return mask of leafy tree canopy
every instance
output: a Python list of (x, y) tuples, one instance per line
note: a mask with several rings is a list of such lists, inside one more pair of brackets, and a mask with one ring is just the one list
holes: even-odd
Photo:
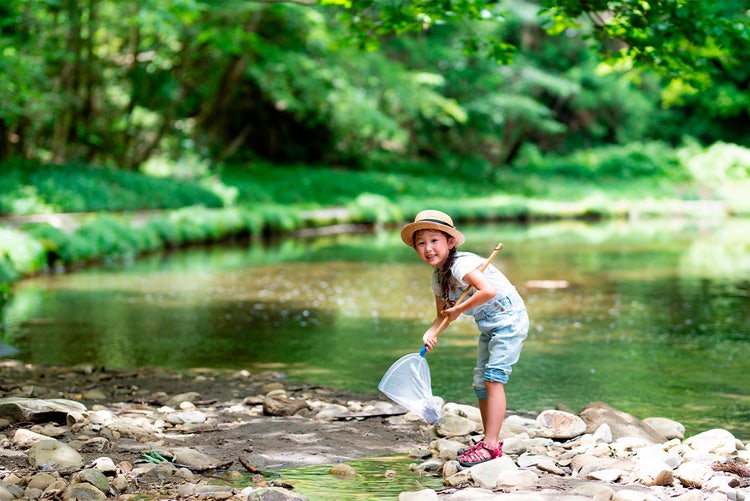
[(569, 0), (361, 0), (240, 1), (236, 0), (48, 1), (7, 0), (0, 5), (0, 158), (21, 157), (54, 162), (74, 161), (136, 169), (152, 158), (195, 159), (214, 165), (255, 160), (356, 165), (393, 153), (402, 159), (461, 159), (475, 155), (494, 166), (511, 164), (527, 146), (548, 152), (658, 138), (673, 143), (687, 133), (709, 143), (718, 139), (748, 141), (745, 124), (750, 110), (747, 4), (738, 0), (577, 1)]

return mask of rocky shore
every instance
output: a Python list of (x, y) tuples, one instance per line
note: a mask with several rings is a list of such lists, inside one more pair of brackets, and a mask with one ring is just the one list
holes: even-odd
[[(275, 469), (313, 465), (331, 465), (330, 474), (342, 478), (358, 474), (345, 462), (358, 458), (401, 454), (413, 458), (412, 471), (382, 473), (442, 477), (443, 488), (400, 493), (398, 500), (510, 500), (717, 501), (750, 499), (750, 444), (743, 443), (726, 430), (710, 430), (685, 438), (683, 425), (664, 417), (639, 419), (598, 402), (579, 410), (551, 409), (534, 416), (510, 414), (503, 428), (504, 457), (463, 470), (455, 460), (458, 450), (481, 438), (478, 408), (445, 402), (439, 422), (431, 426), (377, 394), (363, 395), (337, 389), (290, 382), (276, 373), (252, 374), (242, 371), (195, 370), (181, 373), (152, 367), (129, 371), (84, 366), (71, 368), (28, 366), (13, 360), (0, 362), (0, 501), (22, 499), (100, 500), (157, 499), (299, 500), (311, 497), (295, 491), (294, 486), (271, 474)], [(362, 499), (389, 499), (377, 493), (363, 493)]]

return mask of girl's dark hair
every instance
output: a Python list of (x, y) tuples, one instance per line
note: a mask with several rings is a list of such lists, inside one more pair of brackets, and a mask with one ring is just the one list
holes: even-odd
[(451, 308), (455, 303), (449, 299), (450, 284), (452, 275), (451, 268), (456, 259), (457, 253), (456, 246), (450, 249), (448, 256), (443, 265), (437, 272), (438, 274), (438, 282), (441, 287), (441, 295), (445, 304), (445, 308)]

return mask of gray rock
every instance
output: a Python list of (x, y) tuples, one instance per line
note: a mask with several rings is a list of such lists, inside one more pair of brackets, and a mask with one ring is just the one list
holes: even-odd
[(119, 475), (111, 480), (110, 485), (114, 491), (118, 493), (124, 492), (129, 488), (129, 483), (127, 477), (123, 475)]
[(104, 437), (100, 436), (91, 438), (81, 443), (78, 449), (81, 453), (102, 452), (111, 449), (112, 445), (110, 441)]
[(492, 489), (496, 489), (498, 478), (501, 474), (505, 473), (518, 474), (518, 467), (513, 460), (505, 456), (475, 465), (468, 469), (472, 484), (477, 487)]
[(508, 471), (500, 472), (496, 480), (496, 487), (505, 490), (521, 491), (534, 490), (539, 484), (539, 477), (533, 470), (520, 470), (516, 472)]
[(446, 403), (442, 409), (443, 414), (452, 414), (469, 419), (477, 423), (481, 424), (482, 421), (480, 412), (478, 408), (479, 407), (462, 404), (450, 403)]
[(458, 451), (466, 447), (466, 445), (456, 440), (446, 439), (442, 438), (431, 442), (430, 447), (438, 452), (438, 457), (447, 460), (454, 459), (458, 456)]
[(22, 451), (12, 450), (0, 448), (0, 464), (4, 463), (3, 459), (9, 459), (22, 460), (26, 459), (26, 454)]
[(539, 470), (557, 475), (564, 475), (566, 472), (556, 464), (553, 458), (539, 454), (524, 454), (518, 458), (518, 465), (521, 467), (535, 467)]
[(84, 399), (91, 400), (105, 400), (109, 397), (105, 392), (97, 388), (93, 388), (95, 389), (90, 389), (85, 391), (82, 395)]
[(275, 416), (290, 416), (295, 414), (303, 409), (308, 409), (309, 407), (308, 403), (304, 400), (300, 399), (289, 399), (285, 394), (281, 393), (273, 396), (266, 396), (263, 405), (263, 411), (264, 415)]
[(344, 463), (337, 463), (332, 466), (329, 471), (329, 474), (334, 477), (342, 479), (352, 478), (357, 475), (356, 469), (349, 465)]
[(86, 412), (86, 407), (79, 402), (65, 399), (45, 399), (47, 400), (32, 398), (13, 397), (0, 399), (0, 417), (13, 423), (25, 421), (38, 422), (56, 422), (61, 424), (65, 424), (67, 420), (67, 414), (73, 412)]
[(605, 423), (609, 425), (613, 439), (616, 440), (623, 437), (630, 437), (641, 438), (653, 444), (665, 442), (667, 438), (661, 435), (651, 427), (642, 421), (627, 413), (617, 410), (602, 402), (595, 402), (586, 406), (580, 411), (579, 415), (587, 425), (586, 433), (594, 433), (599, 426)]
[(573, 414), (567, 412), (556, 410), (545, 410), (538, 415), (536, 421), (539, 426), (539, 435), (546, 438), (563, 439), (570, 439), (581, 435), (586, 432), (587, 426), (583, 419)]
[(138, 477), (140, 482), (147, 483), (155, 483), (172, 482), (177, 471), (177, 467), (171, 463), (166, 462), (155, 464), (149, 464), (143, 465), (140, 469), (142, 474)]
[(31, 487), (27, 487), (24, 491), (24, 498), (29, 499), (39, 499), (43, 497), (44, 492), (43, 490)]
[(54, 476), (46, 472), (42, 472), (34, 475), (28, 482), (27, 487), (35, 488), (44, 491), (58, 479)]
[(423, 489), (423, 490), (411, 492), (403, 492), (398, 496), (398, 501), (434, 501), (439, 499), (437, 494), (434, 490), (430, 489)]
[(593, 438), (595, 442), (607, 443), (611, 443), (613, 440), (612, 433), (611, 429), (607, 423), (603, 423), (594, 431)]
[(109, 482), (106, 476), (100, 471), (93, 469), (84, 469), (74, 474), (71, 478), (71, 483), (87, 483), (94, 486), (106, 494), (109, 490)]
[(171, 451), (175, 463), (189, 467), (200, 468), (214, 466), (220, 463), (220, 460), (197, 450), (185, 447), (181, 447), (179, 448), (172, 448)]
[(681, 465), (675, 470), (675, 475), (684, 486), (700, 489), (704, 483), (708, 482), (715, 474), (711, 467), (705, 465), (689, 462)]
[(98, 488), (88, 483), (73, 483), (63, 492), (63, 501), (97, 501), (106, 500), (106, 495)]
[(38, 442), (32, 446), (28, 453), (28, 460), (30, 465), (35, 468), (42, 469), (66, 470), (67, 469), (79, 469), (83, 467), (84, 461), (82, 457), (76, 450), (65, 444), (54, 439), (46, 439)]
[(729, 431), (722, 429), (712, 429), (687, 438), (684, 443), (693, 450), (703, 452), (723, 455), (732, 454), (737, 451), (737, 440)]
[(667, 418), (659, 417), (651, 417), (643, 420), (643, 422), (650, 426), (662, 435), (667, 439), (672, 439), (676, 438), (681, 440), (684, 438), (685, 428), (681, 423)]
[(47, 440), (51, 438), (24, 428), (18, 428), (13, 437), (13, 445), (19, 448), (23, 449), (27, 449), (31, 447), (38, 442), (43, 440)]
[(116, 475), (117, 469), (113, 459), (106, 457), (101, 457), (94, 459), (91, 466), (106, 475), (111, 476)]
[(454, 414), (443, 414), (435, 426), (435, 432), (442, 437), (457, 437), (466, 436), (476, 432), (480, 429), (480, 425), (476, 422), (470, 419)]
[(430, 459), (412, 468), (413, 471), (418, 475), (433, 474), (440, 471), (441, 469), (445, 467), (446, 462), (441, 459)]
[(183, 402), (187, 402), (194, 403), (202, 400), (202, 396), (196, 392), (187, 392), (185, 393), (179, 394), (172, 397), (167, 401), (165, 405), (175, 409), (179, 407)]
[(14, 484), (7, 482), (0, 482), (0, 501), (8, 501), (24, 497), (24, 490), (20, 487)]
[(570, 466), (575, 477), (583, 478), (587, 478), (590, 473), (596, 471), (610, 470), (629, 471), (633, 469), (634, 463), (627, 460), (610, 457), (600, 457), (582, 454), (573, 458)]
[(31, 431), (38, 433), (51, 438), (59, 438), (65, 435), (69, 430), (65, 427), (58, 426), (57, 424), (46, 424), (42, 425), (37, 425), (32, 427)]
[(171, 413), (166, 416), (166, 421), (172, 424), (195, 423), (204, 423), (207, 419), (206, 415), (202, 412), (197, 410), (188, 410), (190, 411), (177, 412)]
[(246, 499), (249, 501), (308, 501), (308, 498), (296, 492), (281, 488), (272, 487), (270, 488), (261, 488), (250, 491)]
[(671, 485), (674, 479), (673, 468), (666, 463), (658, 459), (650, 458), (645, 458), (638, 460), (635, 466), (635, 472), (640, 483), (647, 486), (651, 486), (658, 485), (662, 486)]

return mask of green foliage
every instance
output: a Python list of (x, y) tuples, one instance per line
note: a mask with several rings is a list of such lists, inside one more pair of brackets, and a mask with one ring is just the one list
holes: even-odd
[(750, 75), (750, 18), (747, 14), (747, 3), (743, 0), (698, 1), (652, 0), (647, 2), (636, 0), (620, 0), (603, 3), (572, 0), (544, 1), (549, 8), (550, 22), (547, 29), (555, 33), (569, 32), (588, 26), (607, 65), (619, 72), (625, 72), (637, 79), (649, 69), (664, 77), (663, 88), (664, 104), (681, 110), (672, 122), (689, 129), (691, 135), (700, 136), (708, 143), (724, 138), (747, 143), (747, 134), (737, 131), (737, 123), (746, 121), (748, 113), (747, 81)]
[(10, 294), (10, 285), (20, 277), (20, 273), (15, 269), (8, 256), (4, 253), (0, 253), (0, 310)]
[(265, 223), (264, 231), (271, 233), (280, 233), (291, 231), (302, 228), (302, 218), (298, 211), (291, 207), (263, 204), (255, 208), (251, 209), (253, 213), (258, 215)]
[(222, 240), (231, 236), (249, 233), (248, 218), (243, 216), (241, 211), (236, 209), (214, 210), (199, 206), (195, 206), (173, 211), (169, 217), (170, 221), (179, 231), (181, 241), (194, 243), (198, 242)]
[[(554, 155), (604, 145), (659, 139), (677, 145), (685, 133), (707, 143), (726, 138), (747, 145), (748, 92), (748, 20), (741, 0), (681, 2), (620, 0), (611, 2), (544, 1), (545, 11), (539, 1), (389, 1), (253, 2), (186, 0), (24, 2), (7, 0), (0, 9), (0, 99), (0, 159), (25, 157), (69, 166), (78, 162), (134, 171), (150, 159), (213, 166), (263, 160), (281, 164), (307, 163), (363, 168), (376, 156), (393, 155), (403, 160), (452, 162), (469, 157), (484, 160), (483, 175), (508, 166), (529, 144)], [(16, 183), (17, 191), (0, 190), (0, 211), (22, 213), (109, 208), (113, 202), (95, 199), (102, 184), (118, 183), (123, 206), (171, 208), (194, 204), (216, 207), (219, 202), (192, 192), (139, 200), (141, 188), (103, 173), (74, 185), (58, 171), (43, 181)], [(592, 48), (596, 40), (610, 59), (603, 66)], [(665, 69), (668, 78), (661, 81), (643, 68)], [(234, 194), (224, 190), (221, 199), (232, 202)]]
[(580, 151), (564, 156), (548, 156), (538, 159), (534, 165), (528, 165), (524, 167), (541, 175), (550, 174), (571, 180), (580, 179), (594, 181), (620, 180), (624, 181), (642, 178), (662, 178), (673, 181), (684, 181), (689, 178), (673, 147), (659, 142), (633, 143), (624, 146), (611, 146)]
[(545, 2), (550, 7), (551, 19), (555, 22), (549, 28), (557, 32), (575, 26), (584, 15), (593, 20), (596, 27), (593, 33), (602, 44), (603, 51), (615, 47), (610, 54), (627, 59), (680, 76), (689, 81), (704, 84), (709, 82), (718, 65), (726, 65), (724, 69), (739, 68), (739, 59), (746, 50), (750, 41), (748, 30), (750, 23), (746, 13), (747, 5), (743, 0), (699, 1), (652, 0), (647, 2), (638, 0), (620, 0), (603, 3), (584, 3), (573, 0), (558, 0)]
[(5, 261), (6, 274), (16, 272), (23, 274), (32, 274), (43, 270), (46, 263), (43, 246), (24, 232), (9, 228), (4, 228), (0, 227), (0, 259)]
[(255, 163), (250, 169), (244, 169), (240, 166), (227, 166), (221, 173), (222, 183), (237, 188), (238, 193), (237, 204), (246, 207), (268, 204), (292, 205), (303, 208), (346, 206), (354, 202), (361, 194), (368, 193), (381, 196), (392, 201), (406, 197), (434, 196), (455, 197), (480, 195), (493, 188), (478, 183), (474, 164), (462, 164), (450, 169), (436, 163), (397, 163), (397, 159), (391, 157), (362, 172), (322, 166), (306, 166), (300, 165), (284, 166)]
[(704, 148), (694, 142), (690, 142), (679, 153), (680, 157), (695, 179), (704, 182), (722, 183), (746, 180), (750, 179), (750, 150), (737, 145), (720, 142), (714, 144), (709, 147)]
[(750, 215), (750, 200), (747, 195), (750, 191), (750, 149), (741, 147), (737, 145), (719, 142), (705, 148), (693, 141), (689, 141), (678, 152), (678, 156), (699, 187), (696, 191), (695, 198), (704, 198), (711, 195), (728, 201), (733, 212), (739, 215)]
[(356, 221), (362, 221), (370, 223), (374, 222), (379, 224), (398, 222), (404, 219), (402, 210), (393, 202), (383, 196), (369, 193), (362, 193), (348, 206), (352, 219)]
[(25, 161), (8, 161), (0, 164), (0, 185), (3, 189), (0, 198), (0, 214), (30, 214), (62, 212), (122, 211), (133, 210), (178, 208), (188, 205), (202, 204), (209, 207), (220, 207), (223, 201), (212, 192), (194, 183), (147, 177), (133, 172), (87, 166), (80, 164), (48, 165)]
[[(32, 271), (43, 269), (45, 263), (65, 266), (95, 261), (132, 257), (144, 253), (170, 247), (218, 241), (238, 237), (245, 237), (268, 231), (286, 231), (300, 227), (301, 216), (290, 208), (267, 207), (254, 211), (243, 209), (212, 209), (200, 206), (193, 206), (160, 214), (142, 221), (125, 216), (101, 214), (86, 219), (75, 229), (66, 231), (46, 223), (25, 224), (22, 232), (15, 232), (26, 240), (25, 253), (32, 255), (28, 249), (36, 248), (37, 264)], [(27, 273), (28, 266), (18, 266), (19, 271)], [(0, 237), (5, 237), (5, 230), (0, 227)], [(5, 241), (14, 241), (7, 237)]]
[[(226, 239), (288, 232), (311, 226), (349, 222), (376, 224), (400, 223), (427, 206), (448, 210), (457, 220), (532, 219), (555, 217), (619, 217), (635, 209), (644, 214), (669, 213), (672, 200), (713, 199), (726, 202), (731, 213), (750, 214), (746, 194), (750, 186), (750, 154), (747, 149), (729, 144), (717, 144), (708, 149), (689, 141), (678, 151), (659, 141), (618, 147), (612, 146), (557, 156), (543, 155), (531, 148), (524, 153), (511, 171), (497, 172), (489, 181), (477, 182), (477, 165), (467, 161), (448, 171), (427, 163), (381, 164), (378, 170), (357, 172), (306, 166), (254, 168), (258, 175), (242, 178), (243, 169), (225, 168), (221, 181), (239, 194), (237, 207), (217, 209), (195, 206), (159, 213), (150, 217), (104, 214), (83, 218), (79, 227), (67, 231), (48, 224), (27, 224), (20, 230), (0, 229), (1, 282), (8, 283), (25, 274), (41, 271), (48, 265), (66, 266), (95, 261), (124, 258), (168, 247), (220, 241)], [(312, 215), (310, 208), (330, 208), (320, 216)]]

